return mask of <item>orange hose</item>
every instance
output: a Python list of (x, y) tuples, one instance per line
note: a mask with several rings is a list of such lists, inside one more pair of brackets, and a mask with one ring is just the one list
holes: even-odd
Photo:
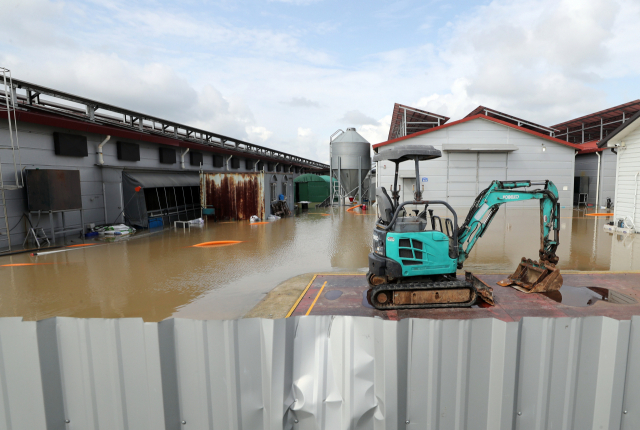
[(216, 247), (234, 245), (242, 242), (240, 241), (214, 241), (210, 242), (206, 242), (194, 245), (191, 246), (195, 247)]
[(54, 263), (16, 263), (12, 264), (8, 264), (2, 265), (0, 267), (13, 267), (28, 266), (43, 265), (47, 265), (56, 264)]
[(363, 206), (363, 204), (358, 204), (360, 205), (352, 206), (351, 208), (347, 209), (347, 212), (351, 211), (359, 207)]

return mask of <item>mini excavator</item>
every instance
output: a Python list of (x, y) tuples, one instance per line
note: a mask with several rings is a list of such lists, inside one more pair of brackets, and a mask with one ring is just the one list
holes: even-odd
[[(540, 200), (541, 222), (541, 245), (538, 262), (524, 257), (514, 273), (498, 284), (502, 286), (511, 286), (526, 293), (557, 291), (562, 285), (562, 277), (556, 266), (558, 259), (556, 252), (559, 241), (559, 208), (557, 187), (550, 181), (494, 181), (477, 196), (463, 223), (459, 226), (456, 212), (447, 202), (440, 200), (423, 200), (420, 188), (419, 161), (441, 158), (441, 152), (433, 146), (408, 146), (383, 151), (374, 156), (373, 161), (389, 160), (395, 164), (394, 184), (390, 196), (384, 187), (377, 188), (376, 197), (380, 216), (373, 231), (373, 252), (369, 254), (368, 299), (374, 307), (382, 310), (424, 308), (470, 307), (479, 299), (494, 305), (492, 288), (470, 272), (466, 272), (464, 281), (456, 278), (456, 270), (461, 269), (476, 242), (484, 233), (502, 204), (535, 199)], [(411, 160), (415, 162), (416, 185), (413, 200), (400, 203), (398, 180), (399, 163)], [(442, 218), (434, 214), (433, 207), (447, 208), (454, 218)], [(410, 214), (408, 204), (423, 207)]]

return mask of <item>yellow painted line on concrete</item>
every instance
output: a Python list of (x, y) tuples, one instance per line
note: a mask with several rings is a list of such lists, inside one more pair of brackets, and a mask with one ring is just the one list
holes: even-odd
[(320, 274), (316, 274), (316, 276), (364, 276), (367, 274), (363, 273), (318, 273)]
[(290, 317), (310, 287), (311, 286), (318, 275), (314, 275), (312, 279), (306, 287), (305, 289), (296, 301), (290, 310), (287, 314), (285, 318), (286, 318)]
[(314, 306), (321, 294), (323, 290), (326, 285), (327, 281), (325, 281), (317, 295), (309, 308), (305, 315), (309, 315)]

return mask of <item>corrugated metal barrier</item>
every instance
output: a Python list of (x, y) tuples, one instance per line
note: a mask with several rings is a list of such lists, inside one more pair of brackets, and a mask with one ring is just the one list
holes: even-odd
[(507, 323), (493, 319), (465, 320), (404, 320), (397, 322), (373, 318), (320, 316), (272, 320), (249, 319), (233, 321), (168, 320), (157, 323), (145, 323), (140, 319), (87, 319), (59, 318), (25, 323), (19, 318), (0, 318), (0, 429), (248, 429), (640, 429), (640, 318), (623, 322), (603, 317), (573, 318), (525, 318), (521, 322)]

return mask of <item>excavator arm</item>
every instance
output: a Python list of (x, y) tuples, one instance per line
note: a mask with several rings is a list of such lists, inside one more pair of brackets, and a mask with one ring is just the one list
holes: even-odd
[[(511, 285), (520, 290), (527, 292), (539, 292), (559, 289), (562, 284), (562, 278), (559, 272), (555, 267), (558, 261), (556, 250), (559, 243), (559, 219), (560, 207), (558, 201), (558, 192), (556, 186), (550, 181), (535, 182), (527, 181), (493, 181), (490, 186), (481, 192), (476, 199), (459, 231), (458, 240), (458, 266), (461, 267), (477, 241), (484, 233), (502, 204), (519, 201), (534, 200), (540, 200), (541, 217), (539, 262), (524, 258), (515, 273), (506, 280), (500, 282), (501, 286)], [(540, 185), (545, 188), (530, 190), (524, 189)]]

